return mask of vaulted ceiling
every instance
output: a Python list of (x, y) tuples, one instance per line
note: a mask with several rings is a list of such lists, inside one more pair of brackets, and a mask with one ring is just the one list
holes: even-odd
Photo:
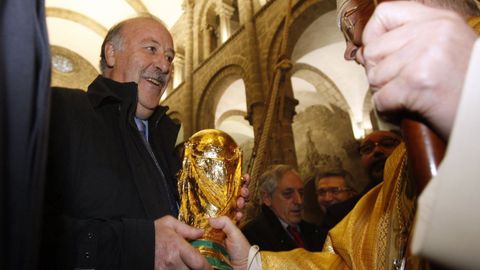
[(157, 0), (46, 0), (47, 23), (50, 41), (51, 45), (67, 48), (77, 53), (93, 65), (98, 70), (97, 64), (99, 59), (99, 50), (103, 39), (108, 29), (116, 23), (124, 19), (148, 12), (158, 17), (171, 29), (182, 13), (182, 4), (183, 0), (165, 0), (161, 1)]

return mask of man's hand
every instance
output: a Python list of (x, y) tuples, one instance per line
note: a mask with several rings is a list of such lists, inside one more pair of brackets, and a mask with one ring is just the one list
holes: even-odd
[(395, 112), (403, 110), (407, 110), (418, 113), (427, 119), (444, 138), (448, 138), (455, 116), (467, 69), (472, 48), (477, 36), (461, 17), (450, 11), (428, 7), (419, 3), (404, 1), (393, 1), (380, 4), (369, 21), (363, 33), (363, 54), (359, 52), (357, 60), (366, 67), (368, 79), (374, 92), (374, 101), (378, 112)]
[(225, 246), (231, 258), (231, 263), (234, 270), (242, 270), (247, 269), (249, 251), (251, 246), (248, 241), (242, 233), (232, 222), (227, 216), (221, 216), (223, 217), (213, 218), (209, 219), (210, 226), (216, 229), (221, 229), (227, 236), (225, 240)]
[(242, 177), (243, 181), (242, 186), (240, 191), (240, 195), (237, 199), (236, 203), (237, 209), (236, 207), (235, 220), (240, 221), (243, 216), (243, 211), (245, 206), (248, 201), (249, 197), (249, 193), (248, 186), (250, 181), (250, 177), (247, 173)]
[(166, 269), (211, 269), (210, 266), (202, 255), (189, 243), (184, 239), (197, 239), (203, 234), (203, 230), (194, 228), (187, 225), (170, 216), (166, 216), (154, 221), (155, 231), (155, 270)]
[[(200, 253), (184, 239), (196, 239), (202, 236), (203, 230), (194, 228), (187, 225), (170, 216), (168, 216), (155, 220), (155, 269), (211, 269), (211, 267)], [(250, 179), (249, 175), (247, 174), (242, 177), (243, 181), (239, 197), (236, 202), (236, 211), (235, 218), (238, 222), (243, 216), (243, 211), (249, 195), (248, 186)], [(222, 222), (217, 226), (225, 227)], [(236, 227), (229, 220), (230, 224), (236, 229)], [(247, 255), (248, 257), (248, 248)]]

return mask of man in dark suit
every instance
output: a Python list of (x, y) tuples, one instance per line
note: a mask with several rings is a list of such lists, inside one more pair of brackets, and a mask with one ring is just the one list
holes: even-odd
[(321, 251), (324, 237), (327, 233), (316, 226), (302, 220), (303, 200), (303, 194), (304, 186), (300, 177), (293, 167), (286, 165), (274, 165), (265, 172), (259, 177), (260, 185), (260, 195), (262, 200), (261, 213), (243, 228), (243, 232), (251, 244), (258, 245), (262, 251), (285, 251), (297, 248), (304, 248), (311, 251)]
[(41, 269), (204, 269), (208, 267), (207, 262), (184, 238), (195, 239), (201, 236), (202, 231), (188, 226), (174, 218), (178, 212), (178, 198), (175, 176), (179, 163), (173, 147), (180, 127), (166, 115), (167, 108), (158, 105), (171, 77), (174, 49), (172, 37), (165, 26), (157, 19), (152, 17), (138, 17), (121, 22), (109, 30), (102, 46), (100, 66), (103, 73), (90, 84), (87, 92), (71, 89), (53, 89), (45, 202), (44, 226), (41, 262)]

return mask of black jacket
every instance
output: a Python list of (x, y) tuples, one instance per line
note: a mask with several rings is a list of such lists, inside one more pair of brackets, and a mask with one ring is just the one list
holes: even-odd
[[(244, 226), (242, 230), (243, 233), (251, 244), (259, 246), (260, 250), (269, 251), (287, 251), (297, 248), (294, 242), (282, 225), (273, 211), (268, 207), (262, 204), (262, 211), (256, 218)], [(302, 220), (299, 225), (301, 234), (305, 244), (305, 249), (311, 251), (321, 251), (322, 249), (324, 240), (327, 232), (315, 225)]]
[(69, 89), (53, 89), (52, 102), (44, 220), (44, 232), (42, 245), (41, 269), (71, 269), (75, 268), (106, 269), (153, 269), (154, 257), (154, 220), (166, 215), (176, 215), (178, 198), (175, 175), (180, 165), (173, 151), (179, 126), (165, 115), (167, 108), (159, 107), (149, 119), (149, 141), (157, 162), (152, 158), (137, 129), (134, 120), (137, 101), (137, 85), (133, 83), (119, 83), (99, 76), (89, 87), (88, 92)]
[(333, 205), (328, 207), (323, 220), (321, 226), (327, 232), (334, 227), (347, 215), (349, 214), (361, 197), (359, 194), (347, 200)]

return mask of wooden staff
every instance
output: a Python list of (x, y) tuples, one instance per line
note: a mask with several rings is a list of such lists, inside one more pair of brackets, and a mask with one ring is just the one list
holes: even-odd
[[(407, 150), (408, 162), (412, 177), (415, 182), (416, 191), (418, 195), (422, 192), (432, 177), (436, 175), (438, 166), (443, 158), (445, 150), (445, 142), (427, 125), (415, 117), (408, 116), (401, 119), (401, 129)], [(415, 260), (411, 260), (412, 255), (410, 250), (411, 234), (407, 242), (406, 259), (406, 269), (412, 269), (416, 267)], [(421, 269), (426, 270), (445, 270), (446, 268), (432, 263), (425, 259), (421, 259)]]
[(445, 142), (427, 125), (414, 118), (408, 117), (402, 119), (401, 124), (401, 129), (406, 145), (408, 158), (412, 175), (415, 181), (418, 194), (420, 194), (428, 183), (431, 178), (436, 175), (438, 166), (443, 158), (445, 150)]

